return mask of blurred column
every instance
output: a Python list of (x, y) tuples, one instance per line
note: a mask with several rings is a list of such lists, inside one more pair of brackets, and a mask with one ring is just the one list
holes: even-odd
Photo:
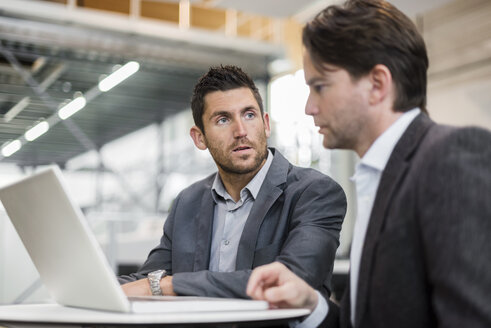
[(348, 257), (351, 243), (356, 213), (356, 192), (354, 184), (350, 179), (354, 173), (354, 168), (358, 160), (358, 156), (353, 151), (343, 150), (331, 150), (331, 167), (332, 177), (339, 183), (346, 193), (348, 207), (342, 228), (340, 240), (340, 244), (337, 254), (341, 257)]
[(5, 288), (6, 283), (5, 280), (5, 275), (4, 271), (6, 267), (5, 258), (5, 253), (7, 248), (4, 223), (6, 219), (6, 215), (4, 215), (3, 206), (0, 210), (0, 304), (5, 304), (6, 300), (5, 299), (5, 293), (6, 295)]

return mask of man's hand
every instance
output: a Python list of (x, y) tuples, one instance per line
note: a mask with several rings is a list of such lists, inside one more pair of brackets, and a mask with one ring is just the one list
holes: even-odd
[[(149, 282), (147, 278), (145, 278), (136, 281), (124, 284), (121, 287), (127, 296), (152, 296)], [(172, 281), (172, 276), (167, 276), (160, 280), (161, 289), (164, 295), (176, 296), (173, 290)]]
[(264, 300), (274, 307), (285, 308), (308, 308), (313, 311), (317, 305), (318, 299), (317, 294), (313, 288), (300, 278), (293, 273), (284, 265), (278, 262), (273, 263), (259, 267), (253, 270), (249, 280), (246, 293), (252, 298), (258, 300)]

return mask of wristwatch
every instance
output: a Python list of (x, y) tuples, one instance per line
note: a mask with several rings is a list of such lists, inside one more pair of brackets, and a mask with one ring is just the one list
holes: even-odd
[(161, 279), (166, 276), (166, 270), (157, 270), (152, 272), (148, 273), (147, 277), (150, 285), (151, 292), (153, 296), (161, 296), (163, 295), (162, 290), (160, 284)]

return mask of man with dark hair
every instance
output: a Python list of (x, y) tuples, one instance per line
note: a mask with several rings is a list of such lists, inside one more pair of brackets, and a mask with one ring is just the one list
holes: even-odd
[(308, 318), (310, 326), (345, 327), (491, 327), (491, 243), (487, 240), (491, 234), (491, 132), (477, 128), (457, 128), (435, 124), (425, 112), (427, 57), (424, 42), (413, 23), (395, 7), (385, 1), (351, 0), (342, 5), (328, 7), (304, 27), (303, 34), (305, 79), (311, 90), (304, 112), (312, 116), (324, 137), (324, 148), (353, 149), (361, 158), (353, 178), (357, 195), (357, 215), (351, 248), (349, 284), (339, 307), (317, 296), (314, 289), (280, 263), (273, 263), (253, 270), (246, 292), (255, 299), (264, 299), (275, 305), (283, 307), (308, 307), (314, 310)]
[(164, 226), (164, 232), (159, 245), (151, 251), (146, 261), (137, 273), (119, 278), (127, 295), (186, 295), (246, 298), (246, 285), (252, 269), (258, 266), (276, 261), (284, 264), (327, 298), (330, 294), (330, 281), (336, 248), (339, 243), (339, 234), (346, 209), (346, 198), (340, 186), (328, 177), (312, 169), (294, 167), (276, 149), (267, 147), (267, 138), (270, 134), (269, 117), (263, 110), (260, 94), (250, 77), (237, 67), (231, 66), (213, 67), (197, 82), (192, 99), (192, 108), (195, 124), (189, 132), (197, 148), (203, 150), (208, 149), (218, 167), (218, 172), (184, 189), (176, 198)]

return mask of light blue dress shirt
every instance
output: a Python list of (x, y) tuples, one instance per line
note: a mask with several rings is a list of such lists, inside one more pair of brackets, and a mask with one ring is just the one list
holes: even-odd
[(212, 196), (215, 202), (212, 239), (209, 268), (210, 271), (225, 272), (233, 272), (236, 268), (236, 260), (239, 243), (244, 227), (253, 205), (273, 160), (273, 153), (268, 149), (267, 159), (264, 165), (253, 178), (240, 192), (240, 198), (236, 203), (226, 190), (218, 173), (216, 176), (212, 188)]

